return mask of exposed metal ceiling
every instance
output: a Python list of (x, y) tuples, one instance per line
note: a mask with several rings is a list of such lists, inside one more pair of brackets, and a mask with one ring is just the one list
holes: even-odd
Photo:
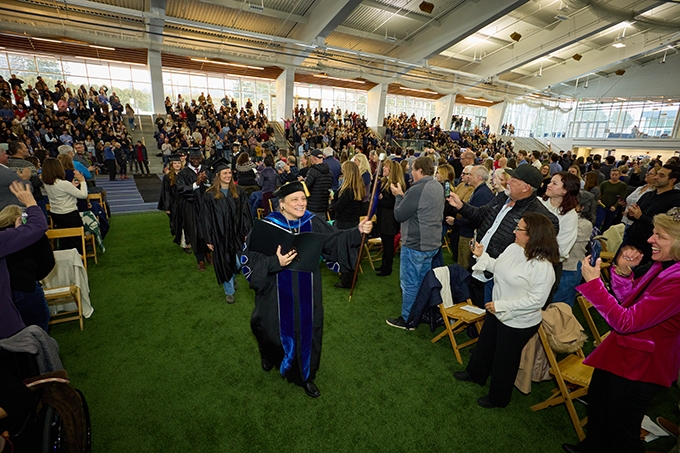
[(246, 64), (284, 68), (318, 69), (381, 83), (395, 81), (448, 93), (472, 90), (489, 98), (512, 97), (539, 91), (561, 92), (559, 87), (588, 74), (606, 77), (623, 68), (648, 64), (662, 58), (677, 58), (680, 39), (680, 3), (655, 0), (430, 0), (434, 7), (430, 15), (420, 9), (420, 0), (10, 0), (0, 3), (0, 32), (40, 37), (58, 37), (123, 48), (160, 50), (167, 54), (228, 59)]

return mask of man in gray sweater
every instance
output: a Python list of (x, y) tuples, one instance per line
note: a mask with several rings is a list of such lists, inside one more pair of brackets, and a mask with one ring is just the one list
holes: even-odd
[(401, 316), (386, 320), (387, 324), (397, 328), (408, 330), (413, 330), (406, 322), (425, 274), (431, 269), (432, 260), (441, 245), (441, 232), (445, 200), (443, 186), (433, 178), (434, 166), (432, 159), (428, 157), (420, 157), (414, 161), (411, 174), (414, 182), (405, 195), (401, 186), (393, 184), (390, 189), (396, 198), (394, 213), (395, 219), (401, 223), (401, 238), (402, 244), (400, 260), (400, 284), (402, 291), (402, 311)]

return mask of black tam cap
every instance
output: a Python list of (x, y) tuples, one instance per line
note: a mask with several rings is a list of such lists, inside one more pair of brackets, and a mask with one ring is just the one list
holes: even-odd
[(291, 194), (300, 191), (304, 192), (306, 196), (309, 196), (308, 190), (303, 182), (299, 181), (293, 181), (295, 182), (290, 182), (283, 185), (278, 188), (273, 194), (273, 196), (282, 199)]
[(215, 163), (211, 165), (210, 169), (212, 173), (216, 175), (223, 170), (232, 168), (231, 167), (231, 166), (227, 159), (223, 157), (222, 157), (213, 162)]

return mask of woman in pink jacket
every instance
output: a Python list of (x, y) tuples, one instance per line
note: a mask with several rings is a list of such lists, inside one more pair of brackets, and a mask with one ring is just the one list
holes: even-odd
[(589, 256), (583, 262), (582, 274), (586, 282), (577, 288), (596, 308), (612, 328), (612, 332), (583, 362), (595, 368), (589, 389), (587, 437), (578, 445), (563, 444), (563, 449), (569, 453), (645, 452), (640, 437), (640, 427), (648, 404), (657, 393), (677, 378), (680, 365), (680, 235), (680, 208), (674, 208), (667, 213), (654, 216), (654, 231), (648, 241), (652, 246), (652, 263), (647, 270), (641, 269), (635, 270), (640, 277), (635, 279), (632, 268), (640, 264), (643, 256), (638, 250), (631, 247), (623, 247), (611, 272), (611, 286), (615, 297), (609, 294), (600, 278), (600, 259), (594, 267), (589, 265)]

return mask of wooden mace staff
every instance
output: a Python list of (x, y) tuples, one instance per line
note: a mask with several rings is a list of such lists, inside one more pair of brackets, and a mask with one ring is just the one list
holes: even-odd
[[(375, 201), (375, 195), (379, 183), (378, 183), (382, 168), (382, 164), (386, 157), (385, 153), (381, 153), (379, 156), (379, 161), (373, 181), (373, 186), (368, 211), (369, 221), (372, 217), (372, 214)], [(362, 233), (362, 237), (358, 256), (353, 277), (349, 297), (349, 302), (351, 302), (357, 279), (361, 260), (367, 235), (368, 234)]]

